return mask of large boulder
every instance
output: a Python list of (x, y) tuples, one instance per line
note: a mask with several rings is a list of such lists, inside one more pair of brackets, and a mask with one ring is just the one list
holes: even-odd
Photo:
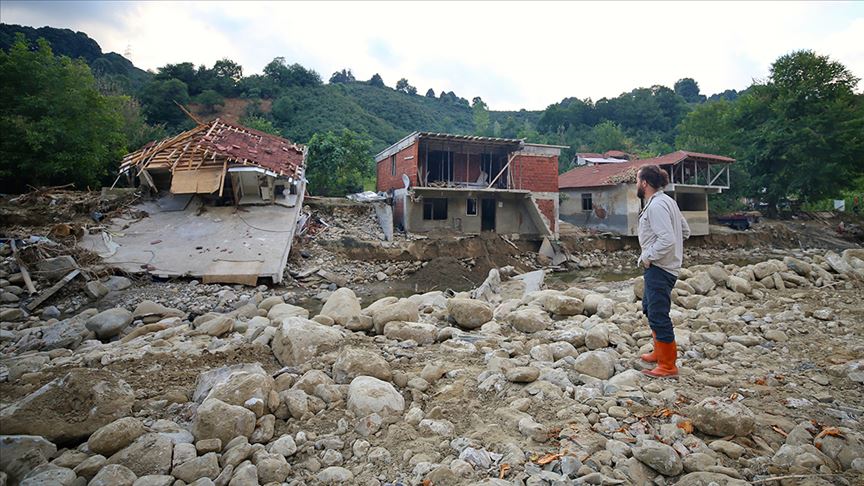
[(270, 321), (275, 324), (282, 322), (286, 319), (292, 317), (299, 317), (307, 320), (309, 316), (309, 311), (304, 308), (285, 303), (280, 303), (272, 306), (269, 310), (267, 316)]
[(87, 329), (93, 332), (100, 339), (107, 339), (117, 335), (127, 326), (133, 321), (133, 315), (128, 310), (121, 308), (112, 308), (99, 313), (87, 320), (85, 325)]
[(683, 470), (683, 464), (681, 459), (677, 452), (670, 446), (654, 440), (645, 440), (641, 446), (634, 447), (632, 451), (634, 457), (643, 463), (660, 473), (666, 476), (674, 476), (680, 474)]
[(272, 344), (273, 351), (278, 361), (284, 366), (296, 366), (307, 362), (320, 355), (337, 349), (343, 340), (343, 334), (335, 329), (304, 318), (296, 317), (290, 317), (283, 320), (275, 333)]
[(256, 414), (241, 406), (229, 405), (217, 399), (206, 399), (198, 408), (193, 422), (192, 433), (196, 440), (219, 438), (224, 445), (238, 436), (250, 437), (256, 426)]
[(2, 435), (0, 439), (0, 471), (4, 471), (12, 477), (12, 485), (24, 478), (26, 474), (41, 464), (47, 463), (57, 452), (56, 446), (42, 437), (30, 435)]
[(694, 426), (700, 431), (706, 434), (716, 436), (746, 436), (752, 433), (755, 425), (755, 416), (745, 405), (727, 398), (710, 397), (689, 408), (688, 414)]
[(421, 345), (426, 345), (434, 343), (436, 338), (438, 329), (434, 325), (422, 323), (412, 322), (391, 321), (386, 324), (382, 331), (383, 335), (389, 339), (401, 341), (412, 340)]
[(107, 457), (126, 447), (145, 433), (145, 428), (141, 420), (133, 417), (124, 417), (102, 427), (89, 437), (88, 442), (88, 446), (92, 452), (103, 455)]
[(110, 464), (102, 468), (89, 482), (87, 486), (133, 486), (138, 476), (130, 469), (122, 465), (116, 464)]
[(491, 306), (484, 302), (476, 300), (460, 298), (454, 298), (447, 301), (447, 308), (449, 316), (461, 327), (465, 329), (475, 329), (492, 320), (493, 316), (493, 310)]
[(573, 367), (575, 371), (598, 379), (605, 380), (611, 378), (614, 374), (614, 368), (615, 360), (609, 353), (602, 351), (596, 350), (583, 353), (576, 357)]
[(119, 464), (128, 468), (138, 476), (151, 475), (164, 475), (169, 473), (172, 464), (173, 442), (167, 437), (157, 433), (149, 433), (141, 436), (128, 446), (108, 458), (107, 464)]
[(85, 439), (101, 427), (125, 416), (131, 415), (132, 406), (135, 400), (134, 392), (130, 386), (113, 373), (105, 370), (74, 369), (62, 377), (54, 379), (29, 395), (1, 410), (0, 417), (3, 433), (11, 435), (17, 434), (40, 435), (53, 442), (64, 442)]
[(214, 387), (220, 384), (227, 382), (232, 375), (239, 372), (245, 372), (266, 375), (268, 375), (259, 363), (245, 363), (217, 368), (200, 373), (196, 381), (195, 390), (192, 397), (193, 402), (201, 403), (206, 398)]
[(145, 300), (137, 305), (133, 313), (134, 319), (139, 319), (147, 323), (156, 322), (164, 318), (173, 317), (184, 317), (185, 313), (177, 309), (167, 307), (149, 300)]
[(544, 299), (543, 303), (545, 310), (554, 315), (567, 316), (573, 316), (582, 314), (584, 310), (583, 301), (575, 297), (564, 295), (550, 295)]
[(333, 378), (336, 383), (345, 384), (349, 383), (355, 378), (359, 376), (371, 376), (384, 381), (390, 381), (392, 377), (392, 373), (389, 364), (377, 353), (359, 348), (345, 347), (339, 354), (333, 366)]
[(243, 406), (249, 399), (259, 399), (262, 403), (267, 404), (271, 393), (275, 386), (275, 380), (268, 374), (244, 371), (237, 371), (229, 376), (225, 381), (217, 384), (213, 387), (207, 397), (217, 399), (229, 405)]
[(726, 287), (733, 291), (741, 294), (748, 295), (752, 292), (752, 287), (751, 283), (747, 280), (741, 277), (733, 275), (730, 275), (726, 281)]
[(216, 453), (211, 452), (204, 455), (183, 463), (173, 468), (172, 475), (178, 479), (187, 483), (192, 483), (202, 478), (216, 479), (221, 470)]
[(344, 326), (353, 318), (358, 317), (361, 313), (361, 306), (359, 301), (355, 294), (351, 289), (345, 288), (339, 288), (330, 295), (319, 313), (332, 318), (335, 323)]
[(365, 417), (371, 414), (376, 413), (381, 416), (393, 415), (397, 416), (402, 414), (405, 405), (403, 397), (391, 384), (370, 376), (360, 376), (353, 379), (349, 387), (347, 407), (357, 417)]
[(514, 329), (526, 333), (533, 333), (545, 330), (551, 326), (552, 320), (544, 310), (537, 307), (530, 306), (511, 312), (507, 317), (508, 321)]
[(715, 282), (707, 272), (700, 272), (685, 281), (692, 287), (696, 293), (704, 295), (713, 290), (716, 286)]
[(387, 323), (396, 321), (415, 322), (419, 320), (419, 310), (416, 303), (408, 299), (402, 299), (394, 303), (380, 307), (372, 314), (374, 326), (377, 334), (382, 334), (384, 328)]
[(19, 352), (34, 350), (46, 351), (59, 348), (75, 349), (86, 339), (92, 338), (93, 333), (86, 328), (86, 320), (79, 317), (76, 317), (60, 321), (50, 325), (39, 328), (32, 328), (27, 331), (34, 331), (38, 329), (39, 332), (30, 332), (18, 342), (16, 346)]

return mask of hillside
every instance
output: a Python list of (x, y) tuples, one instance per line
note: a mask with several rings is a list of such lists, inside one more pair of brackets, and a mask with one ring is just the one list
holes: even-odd
[(0, 24), (0, 49), (8, 50), (14, 42), (17, 34), (22, 33), (31, 43), (35, 43), (39, 38), (43, 38), (49, 42), (55, 54), (69, 57), (73, 59), (83, 58), (97, 76), (106, 76), (126, 80), (124, 88), (133, 91), (138, 89), (151, 78), (151, 74), (134, 66), (132, 62), (121, 55), (113, 52), (104, 53), (98, 43), (83, 32), (75, 32), (69, 29), (62, 29), (50, 27), (44, 27), (36, 28), (12, 24)]

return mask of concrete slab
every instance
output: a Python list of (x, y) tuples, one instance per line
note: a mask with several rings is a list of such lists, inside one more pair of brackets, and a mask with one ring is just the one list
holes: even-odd
[(275, 284), (281, 281), (295, 231), (297, 219), (302, 203), (289, 208), (281, 205), (234, 207), (203, 207), (199, 199), (195, 198), (184, 211), (163, 211), (155, 201), (141, 204), (135, 208), (148, 212), (149, 217), (136, 221), (120, 218), (112, 220), (106, 234), (86, 235), (79, 245), (102, 255), (105, 262), (129, 272), (147, 272), (160, 277), (185, 276), (212, 282), (254, 284), (258, 277), (271, 279)]

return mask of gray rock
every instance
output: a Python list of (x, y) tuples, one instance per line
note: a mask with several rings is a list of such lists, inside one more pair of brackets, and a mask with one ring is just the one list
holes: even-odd
[(586, 333), (585, 338), (585, 346), (590, 350), (594, 350), (604, 348), (609, 346), (609, 335), (607, 327), (601, 324), (592, 326)]
[(529, 306), (510, 313), (507, 317), (508, 321), (514, 329), (526, 333), (533, 333), (548, 329), (551, 325), (552, 321), (547, 313), (543, 310), (539, 308)]
[(36, 268), (40, 275), (53, 282), (59, 280), (77, 267), (77, 264), (72, 256), (66, 255), (42, 260), (36, 263)]
[(200, 403), (206, 398), (214, 387), (220, 384), (227, 382), (232, 375), (238, 372), (244, 372), (264, 375), (268, 375), (259, 363), (245, 363), (213, 369), (202, 373), (198, 376), (192, 398), (193, 401)]
[(286, 434), (270, 444), (269, 452), (282, 455), (287, 458), (294, 455), (298, 449), (296, 444), (292, 436), (288, 434)]
[(86, 283), (84, 289), (86, 294), (91, 298), (97, 300), (102, 298), (107, 295), (111, 290), (101, 282), (95, 280)]
[(196, 320), (196, 331), (201, 334), (204, 334), (215, 337), (221, 336), (233, 330), (237, 324), (234, 318), (224, 315), (214, 315), (212, 318), (204, 320), (203, 322)]
[(337, 466), (332, 466), (324, 469), (316, 474), (316, 479), (323, 484), (342, 484), (351, 482), (354, 478), (353, 473), (349, 470), (345, 468)]
[(710, 472), (691, 472), (678, 480), (675, 484), (677, 486), (748, 486), (750, 483), (721, 474)]
[(270, 394), (274, 389), (275, 385), (275, 381), (269, 374), (246, 371), (237, 371), (233, 373), (223, 382), (215, 384), (207, 396), (207, 399), (217, 399), (229, 405), (244, 406), (251, 399), (255, 399), (260, 400), (262, 404), (267, 404), (270, 398)]
[(122, 465), (116, 464), (109, 464), (100, 470), (92, 479), (87, 486), (131, 486), (135, 483), (137, 476), (134, 472)]
[(534, 367), (527, 366), (525, 367), (516, 367), (506, 370), (505, 377), (508, 381), (516, 383), (530, 383), (536, 381), (540, 375), (540, 370)]
[(85, 325), (87, 329), (95, 333), (97, 337), (104, 340), (116, 336), (133, 321), (133, 315), (128, 310), (121, 308), (112, 308), (99, 313), (87, 320)]
[(393, 415), (400, 415), (404, 410), (404, 399), (391, 384), (369, 376), (359, 376), (352, 381), (349, 387), (347, 407), (356, 417), (360, 418), (375, 413), (382, 416)]
[(51, 464), (44, 464), (37, 467), (23, 480), (19, 484), (19, 486), (71, 486), (76, 479), (76, 475), (71, 469), (58, 467)]
[(349, 383), (358, 376), (371, 376), (384, 381), (391, 381), (392, 375), (389, 364), (377, 353), (359, 348), (349, 347), (345, 347), (340, 352), (333, 366), (333, 378), (336, 383), (345, 384)]
[(131, 417), (124, 417), (102, 427), (89, 437), (88, 442), (89, 449), (98, 454), (109, 456), (126, 447), (146, 432), (143, 423), (139, 419)]
[(146, 323), (155, 322), (168, 317), (184, 317), (185, 313), (177, 309), (169, 308), (149, 300), (145, 300), (137, 305), (133, 313), (133, 318), (142, 320)]
[(343, 334), (334, 328), (322, 325), (304, 318), (296, 317), (289, 317), (284, 319), (274, 335), (272, 346), (274, 354), (279, 362), (284, 366), (292, 366), (304, 364), (323, 354), (337, 349), (343, 339)]
[(598, 379), (605, 380), (611, 378), (614, 374), (614, 368), (615, 360), (609, 353), (602, 351), (589, 351), (578, 356), (573, 365), (573, 369), (578, 372)]
[(715, 282), (707, 272), (699, 272), (692, 277), (686, 280), (686, 283), (690, 285), (698, 294), (705, 295), (716, 287)]
[(689, 408), (688, 414), (691, 418), (694, 426), (700, 431), (706, 434), (723, 437), (732, 435), (739, 436), (746, 436), (753, 432), (755, 424), (755, 418), (752, 412), (744, 405), (726, 398), (710, 397)]
[(217, 399), (206, 399), (198, 408), (193, 422), (192, 433), (196, 440), (219, 438), (225, 445), (232, 439), (238, 436), (250, 437), (256, 426), (256, 417), (254, 413), (244, 407), (227, 404)]
[[(122, 417), (130, 415), (135, 396), (131, 387), (111, 372), (103, 370), (74, 369), (62, 377), (55, 379), (18, 401), (0, 410), (0, 421), (3, 425), (3, 433), (10, 435), (21, 434), (42, 436), (53, 442), (64, 442), (85, 439), (101, 427)], [(75, 416), (75, 421), (68, 420)], [(75, 401), (68, 398), (75, 397)]]
[(582, 314), (584, 310), (583, 301), (575, 297), (564, 295), (550, 295), (544, 299), (543, 305), (545, 310), (553, 315), (566, 316), (573, 316)]
[(382, 334), (389, 339), (392, 339), (400, 341), (413, 340), (419, 345), (427, 345), (435, 343), (438, 331), (438, 328), (430, 324), (411, 322), (391, 321), (386, 324), (382, 330)]
[(641, 446), (633, 447), (633, 456), (643, 463), (662, 474), (668, 476), (674, 476), (680, 474), (683, 470), (683, 464), (679, 455), (672, 447), (657, 441), (651, 440), (644, 440)]
[(174, 483), (175, 479), (173, 476), (167, 475), (148, 475), (137, 478), (133, 484), (133, 486), (170, 486)]
[(285, 482), (291, 471), (291, 467), (283, 456), (274, 454), (258, 459), (256, 463), (258, 479), (261, 484), (278, 483)]
[(57, 452), (56, 446), (42, 437), (31, 435), (1, 435), (0, 440), (0, 470), (4, 471), (9, 474), (13, 482), (20, 481), (33, 469), (41, 464), (47, 463)]
[(726, 282), (726, 287), (731, 290), (738, 293), (745, 295), (751, 294), (752, 290), (752, 286), (750, 282), (743, 278), (734, 275), (730, 275)]
[(154, 474), (162, 475), (170, 473), (172, 461), (173, 444), (169, 438), (157, 433), (150, 433), (141, 436), (131, 444), (108, 458), (107, 464), (120, 464), (128, 468), (138, 476)]
[(131, 287), (132, 286), (132, 282), (129, 278), (121, 276), (111, 275), (107, 280), (103, 282), (108, 289), (112, 291), (121, 291)]
[(58, 318), (61, 316), (61, 312), (59, 310), (56, 306), (48, 306), (44, 308), (41, 313), (40, 316), (42, 320), (48, 320), (54, 318)]
[(331, 294), (322, 308), (320, 314), (332, 318), (335, 323), (344, 326), (353, 318), (360, 316), (361, 312), (360, 302), (353, 291), (347, 288), (340, 288)]
[(99, 470), (103, 468), (107, 461), (105, 457), (97, 454), (86, 459), (84, 461), (74, 468), (74, 472), (80, 477), (87, 478), (91, 478), (97, 474)]
[(187, 483), (191, 483), (199, 479), (204, 478), (215, 479), (219, 474), (221, 470), (216, 453), (208, 453), (204, 455), (173, 468), (172, 472), (172, 476)]
[(402, 299), (394, 303), (383, 306), (375, 311), (372, 315), (375, 329), (377, 334), (382, 334), (386, 324), (390, 322), (398, 321), (405, 322), (415, 322), (419, 320), (419, 312), (417, 304), (407, 299)]
[(486, 303), (477, 300), (458, 298), (454, 298), (447, 301), (447, 310), (451, 318), (461, 327), (469, 330), (478, 328), (487, 322), (491, 321), (493, 317), (493, 310), (491, 306)]

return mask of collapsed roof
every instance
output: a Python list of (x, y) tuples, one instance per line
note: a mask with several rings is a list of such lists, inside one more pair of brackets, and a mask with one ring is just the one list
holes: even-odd
[(575, 168), (559, 176), (559, 189), (612, 186), (622, 183), (635, 182), (638, 169), (644, 165), (673, 166), (686, 160), (692, 160), (714, 164), (729, 164), (734, 163), (735, 159), (723, 156), (680, 150), (657, 157), (645, 159), (640, 159), (618, 163), (589, 165)]
[[(296, 180), (303, 177), (305, 148), (286, 139), (235, 124), (217, 118), (209, 123), (199, 123), (196, 127), (172, 137), (148, 144), (124, 157), (119, 172), (126, 172), (133, 168), (137, 169), (136, 175), (143, 175), (148, 171), (170, 171), (173, 177), (187, 181), (197, 180), (199, 185), (206, 180), (206, 187), (221, 187), (225, 172), (230, 168), (246, 166), (257, 167), (272, 176)], [(172, 182), (172, 192), (206, 192), (200, 188), (191, 190), (175, 189)]]

